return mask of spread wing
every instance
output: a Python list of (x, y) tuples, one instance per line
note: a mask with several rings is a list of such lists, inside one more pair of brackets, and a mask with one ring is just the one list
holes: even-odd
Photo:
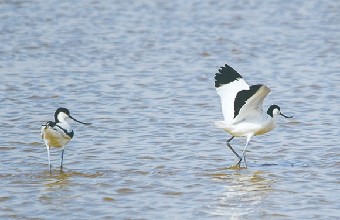
[(261, 116), (263, 111), (263, 101), (270, 91), (270, 90), (267, 86), (259, 84), (260, 85), (253, 85), (247, 90), (243, 90), (238, 92), (235, 99), (234, 110), (234, 119), (233, 123), (236, 123), (242, 121), (246, 119), (257, 118)]
[(234, 118), (234, 102), (237, 95), (240, 91), (249, 89), (249, 86), (238, 72), (233, 69), (233, 68), (226, 64), (225, 67), (221, 67), (215, 75), (215, 85), (217, 93), (220, 97), (223, 116), (224, 116), (224, 120), (227, 124), (232, 122)]

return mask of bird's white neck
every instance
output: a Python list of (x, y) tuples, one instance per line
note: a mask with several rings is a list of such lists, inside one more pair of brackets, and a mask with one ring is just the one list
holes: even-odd
[(66, 121), (67, 118), (68, 120), (69, 116), (63, 112), (60, 112), (57, 117), (57, 118), (59, 122), (63, 122)]
[(262, 116), (265, 117), (262, 119), (261, 128), (262, 129), (257, 130), (255, 134), (256, 135), (260, 135), (268, 132), (272, 130), (276, 127), (277, 123), (277, 117), (271, 117), (270, 115), (266, 114)]
[(67, 132), (71, 132), (72, 131), (71, 127), (67, 121), (65, 120), (56, 124), (67, 131)]
[(271, 129), (270, 130), (274, 129), (276, 127), (278, 119), (278, 115), (276, 114), (273, 115), (273, 117), (267, 114), (267, 116), (270, 122), (269, 121)]

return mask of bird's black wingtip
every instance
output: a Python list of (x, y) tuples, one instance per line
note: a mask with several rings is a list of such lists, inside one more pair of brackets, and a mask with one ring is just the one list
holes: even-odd
[(228, 84), (242, 77), (239, 73), (230, 66), (227, 64), (225, 64), (225, 66), (220, 67), (220, 68), (218, 71), (220, 72), (215, 74), (215, 87), (217, 88), (225, 84)]

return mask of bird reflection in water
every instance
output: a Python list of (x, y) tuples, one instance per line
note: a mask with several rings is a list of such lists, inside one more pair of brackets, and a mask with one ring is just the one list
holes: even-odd
[(236, 173), (234, 167), (224, 168), (208, 176), (212, 176), (215, 181), (223, 181), (224, 185), (224, 190), (221, 194), (217, 194), (215, 202), (209, 207), (204, 211), (214, 215), (228, 216), (234, 218), (241, 218), (253, 212), (264, 199), (272, 190), (272, 185), (274, 181), (270, 175), (271, 174), (261, 171), (249, 171), (246, 169), (239, 169)]

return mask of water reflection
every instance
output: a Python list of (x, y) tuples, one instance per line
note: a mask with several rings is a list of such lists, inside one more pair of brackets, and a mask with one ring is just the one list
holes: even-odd
[(59, 188), (67, 187), (71, 182), (71, 180), (76, 178), (79, 177), (91, 178), (95, 178), (99, 177), (103, 175), (101, 172), (90, 173), (86, 173), (77, 171), (67, 170), (60, 170), (56, 169), (56, 170), (49, 171), (45, 171), (44, 174), (46, 179), (44, 184), (48, 189)]
[(48, 178), (46, 178), (44, 186), (45, 185), (48, 189), (55, 188), (62, 188), (70, 184), (70, 173), (65, 172), (62, 170), (58, 170), (56, 171), (46, 171), (46, 175), (48, 175)]
[(274, 181), (266, 172), (260, 171), (251, 171), (248, 169), (235, 169), (235, 167), (229, 167), (209, 175), (215, 180), (218, 181), (223, 181), (225, 184), (221, 194), (216, 195), (216, 199), (214, 203), (209, 207), (207, 212), (212, 215), (222, 216), (226, 216), (226, 214), (232, 218), (238, 218), (246, 215), (254, 211), (254, 207), (258, 206), (272, 189), (272, 185)]
[(62, 170), (57, 169), (50, 171), (44, 171), (43, 173), (39, 178), (42, 182), (42, 188), (38, 197), (41, 204), (47, 205), (66, 206), (66, 204), (72, 203), (73, 200), (82, 196), (82, 193), (73, 195), (69, 194), (72, 188), (82, 187), (75, 183), (78, 181), (84, 182), (88, 182), (88, 179), (95, 179), (102, 176), (103, 174), (99, 172), (93, 173), (86, 173), (77, 171), (67, 170)]

